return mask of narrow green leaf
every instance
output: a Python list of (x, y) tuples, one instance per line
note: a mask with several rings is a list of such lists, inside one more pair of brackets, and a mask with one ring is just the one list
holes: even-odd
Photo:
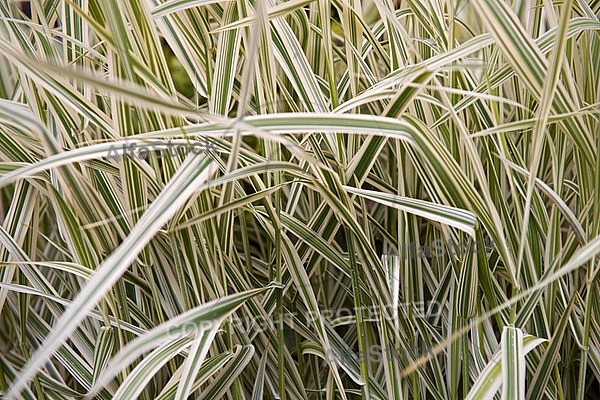
[(523, 346), (523, 333), (520, 329), (512, 327), (505, 327), (502, 334), (502, 400), (525, 400), (525, 377), (526, 373), (525, 354)]

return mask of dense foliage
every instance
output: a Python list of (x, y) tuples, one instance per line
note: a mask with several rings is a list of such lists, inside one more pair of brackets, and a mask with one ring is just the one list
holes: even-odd
[(600, 295), (598, 282), (600, 242), (600, 1), (596, 0), (364, 0), (252, 0), (9, 0), (0, 2), (0, 391), (12, 398), (41, 399), (89, 398), (110, 399), (358, 399), (600, 399)]

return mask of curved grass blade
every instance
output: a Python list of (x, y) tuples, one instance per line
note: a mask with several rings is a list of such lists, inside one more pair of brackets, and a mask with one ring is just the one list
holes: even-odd
[[(505, 382), (503, 382), (503, 351), (501, 351), (496, 353), (479, 376), (466, 397), (465, 400), (486, 400), (492, 398)], [(530, 335), (524, 335), (522, 338), (522, 354), (525, 355), (546, 340), (534, 337)]]
[(475, 216), (472, 212), (441, 204), (437, 204), (422, 200), (409, 198), (386, 193), (346, 186), (342, 187), (349, 192), (382, 204), (445, 224), (455, 227), (469, 234), (474, 237), (477, 220)]

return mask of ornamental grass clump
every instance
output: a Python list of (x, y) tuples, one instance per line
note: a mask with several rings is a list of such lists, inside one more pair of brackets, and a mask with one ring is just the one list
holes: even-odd
[[(0, 394), (8, 398), (52, 399), (598, 399), (600, 366), (598, 258), (600, 251), (600, 1), (378, 0), (201, 1), (197, 0), (8, 0), (0, 3)], [(411, 258), (397, 253), (405, 244), (430, 251)], [(470, 251), (436, 251), (450, 242)]]

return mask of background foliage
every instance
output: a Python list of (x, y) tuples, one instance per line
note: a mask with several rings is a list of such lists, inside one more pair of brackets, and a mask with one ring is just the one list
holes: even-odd
[[(93, 398), (304, 399), (443, 399), (447, 398), (564, 399), (599, 398), (600, 350), (598, 259), (600, 248), (600, 106), (600, 2), (596, 0), (428, 1), (354, 0), (225, 1), (211, 0), (41, 0), (22, 2), (0, 2), (0, 389), (9, 397), (33, 399)], [(464, 242), (491, 240), (494, 248), (487, 252), (410, 258), (384, 256), (405, 243), (429, 245), (437, 240)], [(185, 144), (195, 141), (211, 144), (200, 155), (168, 154), (155, 146), (152, 154), (107, 157), (109, 150), (159, 141)], [(401, 349), (403, 357), (359, 358), (373, 349)]]

